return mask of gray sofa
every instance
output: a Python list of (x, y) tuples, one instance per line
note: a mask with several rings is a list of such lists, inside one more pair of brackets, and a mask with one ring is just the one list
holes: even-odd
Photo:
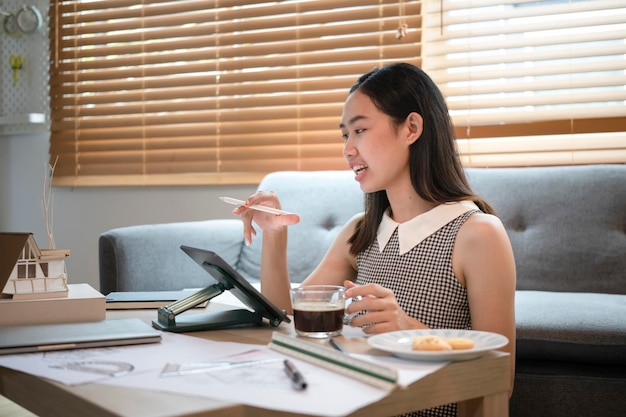
[[(517, 356), (515, 385), (509, 408), (511, 417), (622, 417), (626, 411), (626, 165), (593, 165), (560, 167), (467, 169), (468, 177), (475, 191), (492, 203), (505, 225), (514, 249), (517, 271), (516, 317), (517, 325)], [(165, 290), (202, 287), (208, 284), (209, 276), (179, 249), (181, 244), (214, 250), (252, 282), (259, 278), (260, 240), (248, 247), (244, 245), (239, 218), (127, 227), (107, 231), (100, 236), (100, 291)], [(291, 227), (288, 244), (290, 272), (293, 282), (301, 282), (319, 261), (341, 226), (354, 214), (362, 210), (362, 194), (350, 171), (278, 172), (266, 176), (258, 188), (278, 192), (284, 209), (301, 214), (302, 222)]]

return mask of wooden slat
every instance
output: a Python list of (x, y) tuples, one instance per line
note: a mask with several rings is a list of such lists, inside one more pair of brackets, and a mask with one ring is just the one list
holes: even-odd
[[(59, 157), (54, 179), (55, 185), (154, 184), (173, 181), (166, 174), (185, 184), (186, 172), (202, 173), (202, 182), (246, 181), (276, 169), (346, 168), (341, 154), (342, 142), (338, 126), (343, 102), (356, 78), (376, 66), (395, 61), (419, 63), (421, 31), (420, 1), (392, 2), (339, 0), (274, 2), (222, 0), (215, 9), (204, 1), (152, 2), (146, 7), (124, 0), (117, 1), (65, 2), (51, 9), (51, 22), (60, 21), (60, 36), (50, 42), (59, 49), (52, 54), (59, 59), (51, 64), (51, 158)], [(403, 21), (410, 26), (406, 38), (396, 39), (396, 28)], [(242, 165), (253, 174), (240, 173)]]

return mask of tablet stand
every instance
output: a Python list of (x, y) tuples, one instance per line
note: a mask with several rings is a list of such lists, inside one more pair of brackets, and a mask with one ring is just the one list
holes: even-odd
[(204, 314), (197, 314), (182, 316), (177, 318), (180, 314), (190, 309), (223, 293), (227, 288), (221, 283), (216, 283), (182, 299), (171, 303), (158, 309), (158, 313), (157, 320), (152, 321), (153, 327), (161, 330), (173, 332), (183, 332), (218, 329), (220, 328), (249, 325), (259, 325), (262, 321), (263, 316), (261, 313), (250, 311), (246, 309), (239, 309), (213, 312)]

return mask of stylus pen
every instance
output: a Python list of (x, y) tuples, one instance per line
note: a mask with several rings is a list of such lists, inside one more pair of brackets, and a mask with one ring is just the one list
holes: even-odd
[(260, 205), (246, 205), (245, 201), (229, 197), (219, 197), (219, 199), (226, 203), (239, 206), (243, 206), (247, 208), (264, 212), (277, 215), (292, 214), (292, 213), (282, 210), (271, 207)]
[(348, 352), (338, 343), (332, 338), (329, 339), (329, 344), (335, 349), (345, 354), (348, 354)]
[(293, 388), (300, 391), (306, 389), (307, 384), (302, 375), (296, 368), (294, 364), (285, 358), (284, 362), (285, 372), (290, 379), (291, 379)]

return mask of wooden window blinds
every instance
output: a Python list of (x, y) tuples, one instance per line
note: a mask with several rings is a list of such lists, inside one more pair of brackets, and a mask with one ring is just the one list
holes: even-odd
[(421, 1), (345, 0), (286, 1), (204, 0), (169, 1), (159, 0), (100, 0), (88, 1), (52, 0), (50, 11), (52, 61), (51, 68), (51, 161), (58, 160), (53, 180), (55, 186), (180, 185), (256, 183), (268, 172), (281, 170), (347, 169), (341, 153), (343, 143), (338, 127), (342, 106), (350, 87), (360, 75), (384, 63), (403, 61), (421, 65)]
[(626, 163), (626, 3), (622, 0), (425, 0), (423, 8), (423, 67), (438, 84), (446, 96), (457, 133), (459, 147), (465, 166), (507, 166), (606, 163)]

